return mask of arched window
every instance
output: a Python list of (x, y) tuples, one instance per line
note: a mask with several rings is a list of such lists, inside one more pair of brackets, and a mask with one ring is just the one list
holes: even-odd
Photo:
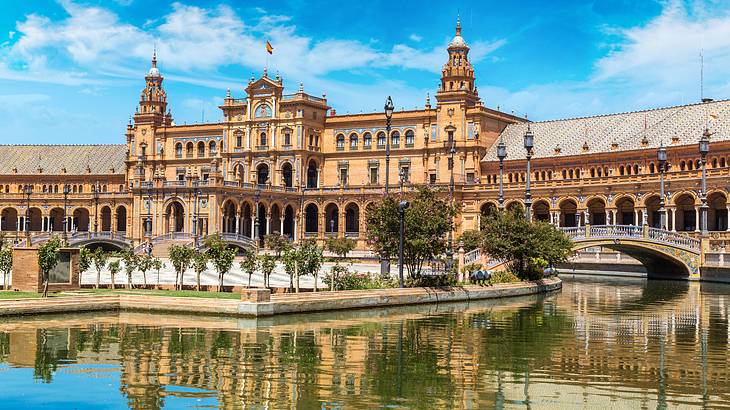
[(680, 169), (680, 171), (684, 171), (686, 169), (686, 165), (685, 161), (681, 161), (679, 165)]
[(371, 147), (372, 139), (372, 137), (370, 133), (365, 133), (363, 136), (363, 142), (364, 146), (366, 149)]
[(406, 139), (405, 144), (406, 142), (406, 146), (413, 146), (414, 144), (415, 136), (413, 131), (411, 130), (407, 130), (405, 134)]
[(188, 142), (186, 145), (186, 157), (191, 158), (193, 155), (193, 144), (192, 142)]
[(575, 170), (571, 169), (569, 171), (569, 178), (572, 179), (574, 178), (574, 171)]
[(209, 150), (210, 156), (212, 156), (216, 155), (217, 146), (216, 141), (211, 141), (209, 144)]
[(622, 165), (620, 166), (619, 167), (619, 175), (622, 176), (625, 174), (625, 169), (623, 165)]
[(182, 156), (182, 145), (181, 143), (177, 143), (175, 146), (175, 154), (176, 158), (181, 158)]
[(724, 167), (726, 166), (726, 162), (725, 158), (720, 158), (720, 167)]
[(378, 148), (384, 148), (386, 144), (386, 137), (384, 132), (379, 132), (377, 135), (377, 142)]
[(591, 178), (595, 178), (596, 174), (596, 172), (595, 168), (591, 168), (590, 170), (590, 174)]
[(349, 138), (350, 142), (350, 149), (357, 149), (358, 145), (358, 138), (357, 134), (353, 133), (351, 133)]
[(633, 171), (634, 175), (638, 175), (639, 173), (639, 166), (636, 164), (634, 164), (633, 167)]
[(345, 141), (345, 139), (344, 135), (340, 134), (338, 134), (336, 138), (336, 148), (339, 150), (344, 149)]
[(398, 147), (400, 142), (400, 135), (398, 131), (393, 131), (391, 134), (391, 145), (395, 147)]
[(649, 166), (649, 172), (650, 174), (654, 174), (655, 172), (655, 167), (654, 163), (650, 163)]
[(259, 145), (263, 147), (267, 146), (267, 136), (266, 132), (261, 132), (259, 136)]
[(272, 116), (272, 112), (270, 107), (266, 104), (262, 104), (257, 107), (257, 108), (255, 112), (255, 117), (258, 118), (269, 118)]
[(565, 169), (563, 169), (562, 172), (562, 179), (565, 179), (563, 180), (567, 179), (567, 173)]
[(201, 140), (197, 145), (197, 155), (198, 157), (202, 157), (205, 156), (205, 145)]
[(243, 142), (242, 140), (243, 134), (241, 131), (237, 131), (235, 134), (236, 142), (236, 147), (241, 147)]
[(694, 166), (693, 161), (691, 160), (687, 162), (687, 164), (688, 170), (692, 170)]

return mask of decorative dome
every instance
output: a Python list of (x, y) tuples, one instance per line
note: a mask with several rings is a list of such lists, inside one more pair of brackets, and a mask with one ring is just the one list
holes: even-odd
[(153, 53), (152, 62), (152, 66), (148, 72), (147, 75), (149, 77), (160, 77), (161, 75), (159, 69), (157, 68), (156, 49), (155, 49)]
[(465, 41), (461, 35), (461, 32), (460, 17), (457, 17), (456, 32), (455, 36), (454, 37), (449, 44), (449, 48), (455, 47), (468, 48), (468, 47)]

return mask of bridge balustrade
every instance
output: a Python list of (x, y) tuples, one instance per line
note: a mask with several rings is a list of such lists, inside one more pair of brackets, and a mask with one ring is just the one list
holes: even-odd
[(605, 239), (616, 238), (641, 238), (660, 243), (669, 244), (694, 251), (699, 252), (701, 247), (701, 241), (683, 234), (646, 226), (624, 225), (589, 225), (582, 227), (564, 227), (558, 228), (573, 240), (581, 240), (589, 238)]

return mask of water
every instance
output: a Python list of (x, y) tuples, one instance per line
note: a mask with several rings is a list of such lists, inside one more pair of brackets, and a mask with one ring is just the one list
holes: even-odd
[(97, 408), (348, 408), (627, 408), (730, 407), (730, 390), (728, 364), (730, 286), (703, 283), (565, 278), (563, 290), (555, 294), (507, 300), (286, 316), (261, 320), (157, 315), (130, 312), (6, 319), (0, 322), (0, 407)]

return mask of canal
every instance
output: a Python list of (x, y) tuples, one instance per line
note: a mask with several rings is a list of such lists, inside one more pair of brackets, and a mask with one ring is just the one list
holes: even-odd
[(728, 314), (730, 307), (730, 285), (631, 279), (575, 279), (567, 276), (562, 291), (552, 294), (507, 300), (352, 311), (252, 319), (152, 315), (138, 312), (104, 313), (8, 319), (0, 320), (0, 382), (3, 408), (39, 407), (56, 408), (303, 408), (597, 408), (730, 407)]

